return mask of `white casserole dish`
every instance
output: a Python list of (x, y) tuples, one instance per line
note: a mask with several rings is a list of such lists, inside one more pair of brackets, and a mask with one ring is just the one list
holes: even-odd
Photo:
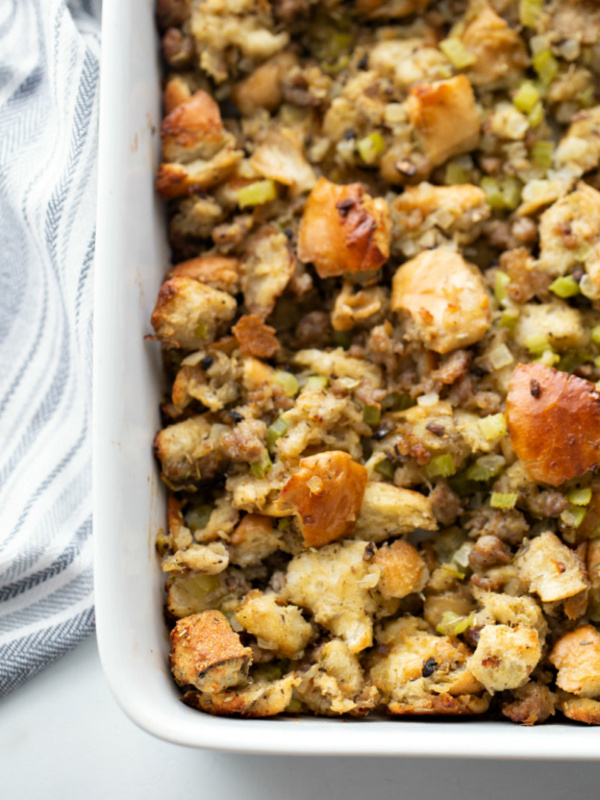
[(97, 249), (95, 281), (94, 424), (94, 521), (97, 630), (102, 663), (111, 688), (126, 714), (146, 731), (171, 742), (198, 747), (254, 753), (312, 755), (384, 755), (572, 759), (600, 758), (600, 729), (559, 723), (527, 729), (504, 722), (456, 721), (360, 721), (317, 719), (244, 720), (211, 717), (182, 705), (167, 665), (168, 638), (163, 616), (163, 579), (154, 549), (155, 533), (165, 525), (165, 498), (150, 445), (159, 424), (160, 372), (159, 346), (142, 338), (150, 331), (149, 317), (168, 262), (163, 206), (152, 191), (158, 158), (160, 113), (160, 69), (153, 13), (154, 0), (104, 0)]

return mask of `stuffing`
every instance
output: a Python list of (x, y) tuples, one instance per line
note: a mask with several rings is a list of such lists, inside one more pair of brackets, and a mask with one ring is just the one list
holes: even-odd
[(528, 726), (551, 720), (556, 710), (572, 720), (600, 725), (600, 604), (600, 225), (600, 107), (597, 95), (600, 11), (590, 0), (550, 0), (541, 7), (498, 0), (433, 4), (428, 0), (327, 0), (155, 0), (165, 70), (157, 190), (163, 198), (171, 256), (145, 338), (162, 351), (161, 422), (153, 447), (168, 494), (165, 523), (155, 536), (165, 584), (166, 622), (173, 632), (172, 670), (189, 707), (212, 714), (262, 718), (279, 714), (431, 716), (481, 715)]
[(458, 254), (442, 250), (423, 252), (399, 268), (393, 277), (391, 308), (406, 320), (409, 335), (421, 341), (432, 350), (444, 354), (469, 345), (481, 339), (490, 326), (490, 314), (489, 301), (478, 270), (467, 262)]
[(594, 626), (587, 624), (562, 635), (555, 643), (549, 656), (550, 661), (558, 671), (556, 682), (557, 686), (564, 691), (581, 697), (592, 698), (600, 696), (600, 635)]
[(241, 285), (246, 306), (251, 313), (266, 318), (273, 308), (277, 299), (283, 292), (294, 271), (295, 261), (285, 235), (271, 226), (267, 226), (262, 228), (248, 240), (242, 265)]
[(379, 696), (377, 689), (371, 684), (365, 681), (364, 673), (357, 658), (343, 641), (334, 638), (319, 649), (317, 660), (307, 671), (300, 674), (301, 680), (296, 692), (301, 702), (317, 714), (328, 715), (349, 714), (353, 716), (363, 716), (376, 707)]
[(246, 514), (230, 535), (228, 542), (229, 548), (229, 556), (231, 563), (243, 567), (259, 564), (280, 547), (280, 538), (272, 519), (269, 517), (257, 514)]
[(354, 529), (354, 537), (379, 543), (389, 538), (410, 533), (418, 529), (431, 531), (437, 529), (437, 523), (434, 517), (430, 500), (418, 492), (397, 487), (389, 483), (369, 481), (366, 485), (361, 508)]
[(231, 628), (225, 617), (217, 611), (206, 611), (178, 621), (171, 634), (171, 648), (170, 663), (176, 681), (182, 686), (191, 685), (204, 692), (214, 693), (246, 681), (251, 661), (251, 649), (242, 646), (239, 636)]
[(531, 673), (540, 660), (542, 651), (538, 635), (534, 629), (526, 627), (511, 627), (501, 624), (485, 625), (480, 632), (476, 649), (468, 662), (468, 668), (475, 678), (479, 680), (490, 694), (500, 691), (519, 688), (527, 682)]
[(274, 594), (264, 594), (257, 590), (254, 590), (247, 595), (242, 604), (235, 612), (236, 619), (246, 631), (256, 637), (260, 647), (274, 652), (278, 657), (296, 659), (301, 657), (305, 648), (315, 634), (312, 626), (304, 619), (298, 606), (285, 604)]
[(174, 277), (163, 283), (151, 320), (157, 336), (161, 341), (186, 350), (196, 350), (213, 341), (222, 327), (233, 318), (237, 307), (235, 299), (225, 292), (211, 288), (189, 277)]
[(193, 5), (191, 17), (191, 31), (194, 37), (199, 55), (199, 66), (218, 83), (225, 81), (236, 60), (232, 55), (241, 55), (251, 61), (265, 61), (281, 51), (289, 41), (288, 33), (275, 33), (270, 4), (262, 0), (204, 0)]
[(312, 189), (317, 181), (313, 169), (306, 159), (301, 138), (292, 128), (269, 128), (264, 139), (254, 152), (250, 160), (251, 166), (259, 173), (265, 177), (290, 187), (294, 194), (299, 194)]
[(226, 292), (234, 296), (239, 292), (240, 264), (237, 258), (218, 255), (206, 255), (179, 263), (169, 271), (168, 278), (179, 277), (192, 278), (214, 289)]
[(156, 436), (154, 442), (154, 450), (160, 462), (163, 475), (170, 483), (185, 487), (186, 481), (207, 479), (213, 476), (217, 468), (223, 464), (224, 458), (220, 445), (220, 440), (225, 426), (211, 425), (204, 415), (193, 417), (162, 429)]
[(256, 681), (240, 688), (236, 687), (227, 691), (210, 693), (204, 692), (188, 692), (182, 696), (182, 701), (191, 707), (215, 715), (222, 715), (227, 716), (238, 715), (251, 718), (261, 718), (275, 716), (286, 711), (291, 702), (294, 686), (300, 681), (293, 672), (281, 679), (268, 681)]
[(556, 535), (547, 531), (529, 542), (517, 553), (514, 562), (520, 576), (529, 586), (531, 592), (537, 594), (544, 603), (560, 601), (574, 596), (587, 589), (589, 584), (584, 565), (579, 556), (560, 541)]
[(540, 245), (539, 266), (553, 276), (562, 275), (571, 270), (579, 263), (585, 262), (590, 250), (600, 240), (600, 193), (585, 183), (579, 183), (574, 191), (560, 198), (542, 214), (539, 227)]
[(502, 705), (502, 714), (514, 722), (525, 726), (529, 726), (542, 723), (555, 714), (557, 696), (544, 684), (534, 681), (530, 681), (512, 692), (511, 700)]
[(471, 85), (467, 77), (462, 74), (451, 79), (430, 84), (422, 84), (411, 89), (408, 100), (408, 111), (411, 123), (420, 139), (424, 153), (432, 167), (443, 163), (452, 157), (476, 148), (480, 133), (480, 121), (475, 105), (475, 99)]
[(527, 475), (531, 479), (557, 486), (572, 478), (579, 477), (600, 464), (600, 397), (594, 384), (581, 378), (561, 372), (537, 362), (516, 367), (510, 382), (506, 408), (507, 425), (513, 449), (524, 465)]
[(298, 258), (304, 263), (312, 262), (321, 278), (378, 269), (388, 259), (390, 236), (390, 212), (386, 201), (380, 198), (373, 200), (362, 188), (361, 184), (351, 184), (347, 186), (338, 186), (321, 177), (309, 196), (302, 217), (298, 234)]
[(352, 541), (327, 545), (317, 550), (308, 550), (294, 557), (288, 566), (285, 585), (281, 592), (282, 598), (310, 612), (316, 622), (344, 641), (352, 653), (358, 653), (373, 644), (373, 623), (370, 615), (375, 609), (375, 601), (369, 592), (379, 582), (380, 570), (365, 560), (365, 543)]
[(528, 65), (529, 61), (526, 45), (516, 30), (511, 28), (505, 20), (496, 13), (492, 7), (484, 6), (466, 27), (461, 37), (462, 43), (473, 60), (472, 64), (468, 67), (467, 75), (474, 86), (511, 86)]
[(238, 342), (241, 352), (246, 355), (254, 356), (258, 358), (269, 358), (275, 354), (280, 346), (275, 334), (275, 329), (265, 324), (259, 315), (254, 314), (242, 316), (235, 326), (232, 327), (232, 331)]
[(429, 571), (424, 561), (416, 549), (409, 543), (403, 540), (398, 540), (389, 545), (384, 545), (377, 550), (372, 563), (381, 568), (381, 575), (377, 588), (382, 595), (384, 599), (401, 598), (413, 593), (422, 591), (426, 586), (429, 576)]
[(367, 482), (367, 472), (365, 467), (353, 461), (349, 454), (338, 451), (332, 451), (301, 459), (298, 470), (283, 487), (280, 495), (281, 501), (291, 505), (298, 517), (305, 547), (318, 547), (351, 535), (362, 504), (363, 496)]
[(434, 634), (425, 621), (411, 616), (405, 616), (385, 624), (377, 636), (378, 647), (368, 676), (382, 694), (389, 711), (393, 714), (475, 714), (485, 712), (490, 699), (480, 695), (484, 688), (466, 667), (469, 650), (460, 640)]
[(532, 337), (545, 337), (548, 343), (548, 347), (560, 353), (571, 349), (585, 346), (588, 336), (581, 313), (576, 309), (570, 307), (567, 303), (557, 300), (553, 302), (537, 304), (529, 303), (522, 308), (514, 332), (514, 340), (520, 346), (527, 349), (529, 342), (533, 341)]

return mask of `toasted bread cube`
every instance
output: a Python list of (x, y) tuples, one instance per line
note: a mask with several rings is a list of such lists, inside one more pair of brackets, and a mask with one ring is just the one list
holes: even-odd
[(556, 679), (557, 686), (568, 693), (583, 697), (592, 698), (600, 695), (600, 635), (594, 626), (587, 624), (564, 634), (556, 641), (549, 657), (550, 662), (557, 668), (558, 672)]
[(490, 700), (487, 696), (478, 697), (483, 691), (482, 684), (466, 669), (470, 650), (457, 639), (436, 635), (424, 620), (407, 615), (398, 619), (385, 623), (378, 635), (378, 647), (374, 656), (369, 678), (388, 700), (388, 710), (395, 715), (427, 714), (448, 714), (452, 715), (481, 713), (487, 709)]
[(393, 311), (400, 312), (408, 322), (410, 334), (438, 353), (445, 354), (479, 341), (490, 327), (490, 313), (489, 302), (479, 270), (467, 262), (457, 253), (440, 249), (423, 252), (398, 268), (393, 279), (391, 305)]
[(541, 304), (528, 303), (521, 309), (519, 319), (514, 331), (514, 341), (523, 348), (527, 348), (527, 343), (534, 336), (545, 336), (550, 347), (557, 352), (564, 352), (568, 350), (584, 346), (587, 342), (588, 336), (581, 313), (576, 309), (570, 307), (566, 302), (555, 301)]
[(380, 388), (383, 382), (382, 372), (380, 367), (365, 360), (350, 356), (340, 347), (334, 350), (328, 351), (313, 349), (298, 350), (295, 354), (293, 360), (295, 364), (318, 374), (333, 378), (334, 376), (353, 379), (358, 381), (363, 380), (368, 383), (374, 388)]
[(385, 291), (380, 287), (376, 287), (355, 291), (355, 287), (349, 282), (345, 282), (336, 298), (334, 308), (331, 314), (331, 325), (335, 331), (349, 331), (364, 322), (369, 321), (369, 327), (373, 324), (375, 315), (380, 319), (384, 317), (384, 310), (387, 305), (387, 299)]
[(582, 248), (591, 247), (598, 242), (600, 235), (600, 192), (585, 183), (580, 182), (574, 191), (560, 198), (542, 214), (539, 227), (540, 245), (539, 267), (552, 276), (562, 275), (574, 268), (581, 256)]
[[(212, 477), (224, 459), (219, 448), (220, 429), (211, 425), (204, 416), (199, 415), (166, 427), (157, 434), (154, 441), (155, 454), (161, 463), (162, 473), (170, 483), (181, 484), (187, 481)], [(206, 475), (203, 469), (206, 464)]]
[(529, 627), (537, 631), (540, 641), (542, 641), (548, 632), (548, 626), (541, 608), (534, 598), (527, 595), (519, 596), (514, 596), (504, 593), (476, 590), (474, 594), (483, 607), (483, 611), (477, 614), (476, 624), (483, 624), (491, 621), (506, 625)]
[(204, 611), (204, 612), (179, 620), (171, 633), (171, 651), (170, 658), (171, 668), (176, 681), (181, 686), (192, 685), (204, 692), (217, 692), (246, 681), (251, 660), (251, 650), (242, 646), (239, 636), (231, 628), (223, 614), (217, 611)]
[(238, 342), (241, 352), (245, 355), (254, 356), (258, 358), (270, 358), (279, 350), (280, 346), (279, 342), (275, 334), (275, 329), (265, 324), (259, 315), (254, 314), (242, 316), (232, 329), (232, 331)]
[(161, 125), (161, 133), (164, 161), (186, 163), (198, 158), (210, 159), (221, 149), (224, 143), (222, 122), (219, 106), (206, 92), (199, 89), (188, 101), (178, 104), (164, 119)]
[(164, 571), (172, 574), (185, 572), (190, 570), (200, 574), (215, 575), (224, 571), (229, 563), (229, 554), (223, 542), (214, 542), (207, 545), (193, 544), (184, 550), (180, 550), (171, 556), (164, 559), (161, 566)]
[(567, 480), (581, 476), (600, 465), (600, 396), (594, 384), (577, 376), (558, 371), (539, 362), (517, 366), (510, 381), (506, 407), (507, 424), (512, 446), (522, 462), (529, 479), (557, 486)]
[(253, 590), (246, 597), (243, 603), (235, 612), (236, 619), (248, 632), (256, 637), (262, 649), (273, 650), (278, 657), (296, 659), (301, 657), (306, 646), (314, 635), (313, 628), (304, 618), (299, 608), (294, 605), (287, 605), (274, 594), (264, 594), (258, 590)]
[(265, 138), (257, 148), (250, 159), (250, 164), (260, 174), (281, 184), (291, 187), (292, 194), (296, 195), (312, 189), (317, 180), (313, 169), (307, 160), (304, 151), (302, 140), (298, 132), (291, 128), (273, 128), (269, 129)]
[(584, 565), (580, 557), (563, 543), (555, 534), (547, 531), (530, 541), (515, 557), (514, 563), (522, 580), (529, 584), (529, 591), (537, 594), (543, 602), (557, 602), (574, 596), (587, 589), (589, 585)]
[(475, 149), (479, 143), (480, 121), (475, 105), (475, 99), (470, 82), (465, 75), (460, 75), (448, 80), (416, 86), (411, 89), (407, 103), (410, 120), (422, 141), (424, 152), (432, 167), (436, 166), (457, 155)]
[(233, 257), (215, 254), (195, 258), (179, 263), (169, 271), (169, 278), (178, 277), (192, 278), (212, 288), (234, 295), (239, 291), (240, 269), (240, 263), (238, 259)]
[(242, 567), (258, 564), (278, 549), (280, 542), (278, 534), (270, 517), (257, 514), (247, 514), (236, 527), (229, 540), (231, 562)]
[(381, 568), (381, 576), (377, 588), (385, 599), (394, 598), (402, 598), (415, 592), (423, 591), (429, 577), (429, 570), (416, 549), (409, 543), (403, 540), (397, 540), (393, 544), (379, 548), (374, 557), (374, 563)]
[(308, 550), (294, 557), (288, 566), (286, 584), (281, 593), (283, 598), (311, 612), (315, 621), (345, 641), (352, 653), (357, 653), (372, 645), (373, 622), (370, 615), (375, 611), (375, 602), (369, 590), (375, 587), (379, 579), (380, 569), (365, 560), (365, 544), (361, 542), (344, 542), (328, 545), (318, 550)]
[(387, 202), (381, 198), (374, 199), (363, 191), (361, 184), (356, 183), (344, 186), (337, 185), (321, 177), (306, 202), (298, 234), (298, 258), (304, 263), (312, 262), (321, 278), (341, 275), (345, 272), (354, 273), (378, 269), (389, 258), (391, 218)]
[(240, 688), (234, 688), (227, 691), (213, 693), (189, 691), (182, 697), (182, 701), (191, 707), (214, 715), (225, 716), (238, 715), (251, 718), (262, 718), (274, 716), (284, 712), (291, 702), (293, 689), (301, 681), (293, 672), (278, 680), (254, 682)]
[(282, 83), (286, 74), (297, 62), (297, 58), (291, 53), (284, 52), (275, 56), (259, 66), (248, 76), (234, 86), (231, 95), (233, 101), (244, 116), (250, 116), (263, 109), (272, 112), (281, 104), (283, 98), (282, 89)]
[(162, 163), (157, 171), (156, 190), (166, 201), (207, 190), (214, 187), (228, 178), (242, 159), (244, 152), (234, 150), (229, 146), (225, 146), (220, 150), (209, 160), (199, 158), (184, 164), (178, 163)]
[(281, 491), (281, 500), (292, 505), (298, 516), (304, 541), (305, 547), (318, 547), (351, 535), (360, 510), (367, 481), (367, 471), (365, 467), (353, 461), (349, 454), (339, 451), (329, 451), (300, 460), (299, 470), (290, 478)]
[(175, 277), (166, 281), (161, 287), (156, 305), (152, 315), (151, 321), (158, 337), (166, 343), (188, 350), (198, 349), (215, 339), (219, 330), (234, 317), (237, 306), (236, 300), (227, 293), (209, 287), (191, 278), (185, 277)]
[(318, 714), (331, 716), (342, 714), (350, 714), (354, 716), (361, 716), (366, 714), (376, 706), (380, 694), (373, 685), (365, 681), (365, 677), (357, 657), (349, 651), (347, 644), (339, 639), (333, 639), (320, 648), (316, 662), (305, 672), (301, 673), (302, 682), (297, 689), (297, 693), (303, 704)]
[(409, 533), (417, 529), (436, 530), (437, 526), (429, 499), (417, 492), (397, 487), (386, 482), (369, 482), (366, 486), (361, 509), (354, 530), (354, 537), (377, 543), (392, 537)]
[(296, 262), (285, 234), (271, 226), (264, 226), (248, 240), (242, 264), (242, 274), (241, 283), (245, 303), (249, 311), (265, 319), (272, 310), (278, 297), (283, 293), (295, 269)]
[(519, 75), (528, 65), (529, 61), (526, 47), (518, 32), (510, 27), (506, 21), (496, 13), (491, 6), (484, 6), (467, 26), (461, 38), (465, 47), (476, 60), (468, 69), (468, 74), (472, 84), (476, 86), (498, 86), (511, 85)]
[(555, 714), (557, 696), (545, 685), (535, 681), (530, 681), (514, 692), (512, 701), (503, 704), (501, 713), (513, 722), (528, 726), (544, 722), (551, 716)]
[(581, 723), (593, 725), (600, 725), (600, 701), (594, 699), (579, 697), (561, 693), (558, 706), (560, 711), (568, 718)]
[(407, 186), (402, 194), (395, 199), (392, 206), (392, 217), (397, 224), (407, 232), (411, 231), (417, 218), (424, 220), (432, 214), (443, 211), (447, 218), (444, 230), (448, 232), (463, 231), (468, 227), (488, 218), (491, 212), (485, 192), (478, 187), (470, 184), (437, 186), (424, 181), (415, 186)]
[(540, 660), (542, 651), (538, 635), (534, 629), (523, 626), (512, 628), (507, 625), (498, 624), (494, 625), (485, 625), (481, 631), (475, 652), (469, 660), (468, 665), (471, 672), (485, 687), (490, 694), (508, 689), (516, 689), (527, 682), (533, 670)]
[(600, 162), (600, 105), (593, 108), (582, 110), (572, 118), (571, 124), (566, 134), (561, 140), (555, 154), (555, 163), (559, 168), (567, 166), (581, 174), (596, 168)]

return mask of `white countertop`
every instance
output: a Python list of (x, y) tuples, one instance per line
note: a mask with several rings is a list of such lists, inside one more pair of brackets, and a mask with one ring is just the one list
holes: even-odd
[(102, 673), (95, 643), (93, 638), (0, 702), (0, 775), (1, 797), (15, 800), (164, 800), (168, 797), (207, 800), (388, 800), (585, 800), (599, 796), (600, 763), (569, 763), (336, 758), (332, 759), (244, 756), (185, 749), (154, 739), (131, 723), (113, 700)]

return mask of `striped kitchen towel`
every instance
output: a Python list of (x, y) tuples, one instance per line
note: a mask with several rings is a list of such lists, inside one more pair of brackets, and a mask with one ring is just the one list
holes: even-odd
[(0, 0), (0, 695), (7, 693), (67, 651), (93, 630), (91, 477), (92, 272), (94, 251), (99, 72), (99, 3), (88, 0)]

